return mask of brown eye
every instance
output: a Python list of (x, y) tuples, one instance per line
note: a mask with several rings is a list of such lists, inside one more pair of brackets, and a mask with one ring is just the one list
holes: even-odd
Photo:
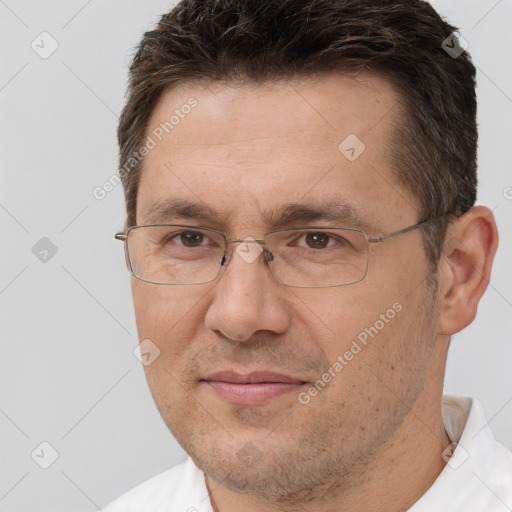
[(205, 239), (205, 235), (199, 232), (182, 232), (177, 235), (173, 238), (178, 240), (178, 243), (186, 247), (197, 247), (203, 245)]
[(318, 249), (322, 249), (328, 247), (331, 238), (328, 234), (320, 232), (310, 232), (305, 235), (305, 241), (307, 245), (311, 248)]

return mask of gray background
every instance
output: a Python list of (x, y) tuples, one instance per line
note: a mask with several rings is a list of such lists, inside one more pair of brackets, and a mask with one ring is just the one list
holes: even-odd
[[(0, 510), (4, 512), (39, 511), (96, 511), (123, 491), (184, 459), (184, 454), (163, 424), (149, 394), (140, 363), (132, 353), (138, 343), (127, 275), (121, 245), (112, 235), (124, 225), (122, 186), (117, 186), (100, 201), (92, 193), (115, 173), (117, 166), (116, 123), (123, 104), (127, 70), (132, 48), (172, 2), (159, 0), (141, 2), (116, 0), (28, 1), (0, 1), (0, 180), (0, 307), (2, 351), (0, 361)], [(433, 5), (461, 28), (478, 69), (480, 140), (480, 201), (495, 211), (502, 238), (490, 286), (480, 306), (478, 318), (468, 329), (454, 337), (448, 360), (446, 392), (478, 397), (498, 439), (512, 449), (512, 386), (511, 382), (512, 276), (510, 265), (512, 250), (512, 151), (510, 138), (512, 114), (512, 0), (437, 0)], [(34, 39), (40, 52), (51, 50), (51, 40), (38, 35), (47, 30), (60, 47), (45, 60), (30, 46)], [(58, 452), (58, 459), (46, 470), (37, 465), (51, 462), (52, 449), (42, 443), (46, 441)], [(47, 240), (46, 236), (58, 250), (54, 256)]]

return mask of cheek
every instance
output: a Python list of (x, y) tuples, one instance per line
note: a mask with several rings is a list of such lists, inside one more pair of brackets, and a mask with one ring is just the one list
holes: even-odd
[(150, 390), (159, 410), (166, 420), (171, 416), (181, 418), (187, 408), (187, 399), (191, 384), (187, 378), (187, 365), (195, 338), (204, 316), (202, 309), (203, 302), (199, 299), (204, 296), (204, 292), (194, 296), (187, 290), (147, 283), (138, 280), (132, 284), (132, 290), (138, 334), (141, 345), (141, 353), (145, 343), (156, 345), (158, 355), (143, 367)]
[(367, 365), (378, 375), (388, 375), (390, 380), (403, 380), (402, 370), (409, 374), (408, 367), (420, 370), (419, 365), (423, 365), (428, 351), (429, 325), (425, 325), (424, 317), (428, 314), (424, 309), (426, 286), (423, 275), (418, 270), (389, 268), (385, 271), (374, 265), (374, 273), (359, 283), (345, 287), (303, 292), (300, 296), (300, 303), (304, 304), (302, 320), (309, 328), (312, 341), (322, 347), (326, 360), (330, 366), (339, 363), (333, 372), (349, 365), (353, 368), (362, 364)]
[(373, 326), (378, 320), (380, 328), (380, 315), (389, 311), (389, 317), (394, 317), (393, 305), (398, 296), (389, 284), (384, 290), (378, 290), (369, 281), (365, 280), (359, 283), (344, 287), (302, 291), (295, 292), (298, 298), (296, 312), (303, 310), (300, 314), (295, 314), (295, 319), (299, 318), (303, 325), (307, 326), (313, 341), (325, 347), (325, 351), (331, 359), (349, 349), (352, 341), (359, 337), (364, 338), (365, 330)]
[(206, 299), (210, 290), (204, 285), (200, 291), (195, 287), (184, 288), (150, 284), (138, 280), (132, 283), (132, 290), (139, 340), (149, 339), (157, 345), (165, 359), (181, 354), (195, 336), (203, 323), (206, 312)]

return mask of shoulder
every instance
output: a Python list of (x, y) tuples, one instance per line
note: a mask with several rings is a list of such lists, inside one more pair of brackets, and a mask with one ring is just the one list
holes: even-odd
[(208, 496), (204, 482), (203, 474), (188, 457), (186, 461), (163, 472), (138, 485), (119, 497), (102, 510), (105, 512), (137, 512), (154, 511), (164, 512), (174, 510), (191, 511), (195, 509), (194, 503), (198, 500), (204, 500)]

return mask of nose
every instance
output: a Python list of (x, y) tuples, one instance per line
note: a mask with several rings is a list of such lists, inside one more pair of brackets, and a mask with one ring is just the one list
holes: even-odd
[(272, 276), (265, 261), (265, 254), (267, 259), (271, 258), (258, 243), (244, 243), (231, 247), (228, 265), (212, 292), (213, 296), (204, 320), (207, 328), (231, 340), (240, 342), (247, 341), (258, 331), (269, 331), (282, 335), (288, 329), (290, 321), (290, 315), (288, 303), (286, 299), (286, 287), (276, 282)]

